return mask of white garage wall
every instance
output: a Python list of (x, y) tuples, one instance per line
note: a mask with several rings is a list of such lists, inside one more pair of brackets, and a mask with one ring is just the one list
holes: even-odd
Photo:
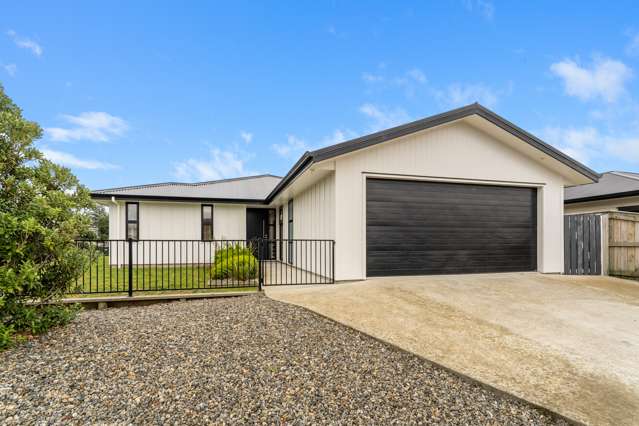
[(365, 254), (366, 246), (365, 223), (365, 176), (370, 175), (416, 177), (431, 180), (441, 179), (453, 181), (465, 180), (499, 184), (516, 183), (520, 186), (529, 185), (538, 187), (538, 271), (550, 273), (563, 271), (563, 188), (564, 178), (527, 156), (466, 123), (458, 122), (414, 134), (340, 157), (335, 160), (335, 204), (336, 280), (365, 279)]

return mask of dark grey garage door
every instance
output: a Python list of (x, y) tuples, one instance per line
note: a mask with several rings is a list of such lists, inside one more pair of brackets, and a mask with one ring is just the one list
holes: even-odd
[(368, 178), (367, 182), (366, 225), (367, 257), (367, 276), (411, 275), (519, 271), (536, 271), (536, 246), (537, 242), (536, 217), (536, 189), (528, 188), (399, 180), (376, 179)]

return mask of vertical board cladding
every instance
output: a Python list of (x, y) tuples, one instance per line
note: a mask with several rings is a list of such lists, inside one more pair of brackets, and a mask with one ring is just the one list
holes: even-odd
[(114, 240), (123, 238), (120, 233), (121, 226), (120, 225), (120, 203), (110, 204), (108, 206), (109, 230), (109, 239)]
[(400, 138), (335, 159), (335, 206), (337, 213), (335, 227), (336, 253), (336, 280), (362, 279), (366, 277), (366, 249), (365, 190), (367, 177), (399, 177), (404, 179), (457, 181), (520, 186), (522, 182), (537, 188), (538, 198), (537, 202), (538, 210), (537, 218), (538, 242), (537, 271), (554, 274), (563, 271), (563, 194), (564, 178), (523, 152), (464, 122), (455, 122)]
[[(293, 199), (293, 236), (295, 240), (334, 240), (335, 230), (335, 177), (332, 173), (298, 194)], [(318, 274), (332, 276), (332, 251), (326, 242), (300, 241), (292, 245), (293, 249), (292, 258), (294, 265), (298, 268)], [(284, 238), (288, 238), (288, 204), (287, 201), (284, 205)], [(289, 248), (289, 244), (284, 244), (284, 259), (289, 259), (287, 251)]]
[[(294, 235), (296, 239), (334, 239), (334, 218), (335, 214), (334, 189), (334, 174), (330, 174), (301, 193), (294, 198)], [(285, 218), (289, 217), (285, 214)]]
[[(147, 264), (186, 263), (208, 263), (215, 252), (215, 244), (201, 242), (201, 203), (151, 202), (139, 201), (139, 236), (140, 242), (134, 244), (135, 250), (132, 257), (134, 262)], [(246, 236), (246, 205), (215, 204), (213, 210), (214, 239), (245, 240)], [(119, 210), (119, 231), (114, 239), (125, 239), (126, 227), (124, 215), (124, 204), (120, 205)], [(112, 248), (120, 253), (126, 254), (126, 248), (123, 243)], [(120, 254), (119, 263), (128, 262), (128, 257)], [(110, 226), (118, 221), (110, 219)], [(111, 263), (117, 262), (114, 257)]]

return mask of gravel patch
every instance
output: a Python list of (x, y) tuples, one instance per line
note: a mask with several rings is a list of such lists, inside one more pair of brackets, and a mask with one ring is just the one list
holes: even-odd
[(561, 420), (522, 402), (502, 396), (461, 379), (453, 374), (411, 355), (301, 308), (277, 302), (259, 294), (232, 299), (202, 300), (84, 312), (71, 324), (0, 354), (0, 424), (168, 423), (176, 424), (230, 423), (357, 424), (386, 423), (481, 424), (565, 424)]

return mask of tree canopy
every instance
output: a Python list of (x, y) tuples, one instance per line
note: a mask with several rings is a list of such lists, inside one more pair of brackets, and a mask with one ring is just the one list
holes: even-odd
[(72, 280), (80, 273), (84, 259), (82, 251), (77, 249), (74, 239), (89, 232), (91, 217), (89, 213), (94, 207), (87, 188), (82, 185), (70, 170), (48, 161), (34, 145), (34, 141), (41, 137), (42, 131), (38, 124), (23, 117), (21, 109), (5, 94), (4, 88), (0, 84), (0, 347), (2, 347), (2, 333), (6, 335), (18, 328), (17, 324), (28, 303), (49, 301), (64, 294)]

